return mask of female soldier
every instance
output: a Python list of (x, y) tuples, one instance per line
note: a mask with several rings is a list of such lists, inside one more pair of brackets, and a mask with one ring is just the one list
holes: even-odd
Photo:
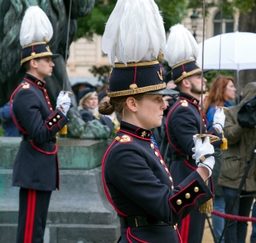
[[(118, 214), (121, 225), (121, 243), (141, 242), (149, 243), (181, 242), (179, 236), (176, 225), (177, 220), (184, 217), (213, 196), (204, 181), (210, 176), (215, 159), (211, 156), (205, 159), (204, 163), (199, 163), (201, 156), (208, 154), (212, 154), (214, 150), (207, 137), (202, 144), (202, 139), (195, 136), (195, 158), (199, 167), (180, 184), (176, 185), (158, 150), (154, 145), (151, 139), (151, 129), (160, 125), (163, 117), (163, 112), (166, 108), (162, 96), (170, 94), (171, 90), (164, 89), (165, 85), (158, 77), (159, 65), (157, 61), (145, 63), (132, 63), (128, 68), (120, 64), (121, 68), (115, 67), (111, 73), (109, 95), (110, 99), (109, 103), (105, 102), (100, 105), (99, 110), (102, 114), (111, 114), (114, 110), (122, 118), (120, 128), (104, 156), (102, 164), (102, 178), (106, 195)], [(136, 84), (136, 89), (129, 88), (131, 84)], [(133, 80), (136, 72), (141, 74)], [(122, 72), (122, 82), (118, 80)]]
[[(211, 198), (212, 194), (205, 182), (210, 175), (214, 164), (213, 149), (208, 137), (203, 141), (198, 137), (194, 136), (195, 145), (194, 152), (194, 157), (199, 167), (178, 185), (173, 182), (172, 177), (159, 151), (151, 138), (151, 129), (160, 126), (166, 106), (163, 100), (163, 95), (174, 95), (175, 91), (165, 89), (166, 85), (163, 81), (162, 73), (157, 57), (160, 50), (164, 48), (166, 40), (163, 22), (156, 4), (151, 0), (127, 0), (118, 1), (106, 25), (102, 41), (103, 52), (107, 53), (113, 68), (109, 80), (109, 88), (107, 93), (111, 100), (99, 104), (99, 113), (106, 115), (116, 112), (118, 117), (121, 117), (120, 130), (116, 133), (113, 141), (104, 155), (102, 163), (102, 179), (105, 192), (108, 199), (117, 212), (120, 219), (121, 229), (120, 243), (177, 243), (181, 241), (176, 224), (180, 218), (184, 217)], [(116, 57), (120, 62), (115, 63)]]

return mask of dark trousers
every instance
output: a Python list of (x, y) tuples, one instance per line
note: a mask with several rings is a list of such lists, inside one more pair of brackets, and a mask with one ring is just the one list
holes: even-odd
[(52, 191), (41, 191), (29, 189), (20, 188), (19, 197), (19, 209), (18, 226), (16, 243), (43, 243), (43, 240), (46, 223), (49, 204)]
[(202, 241), (205, 223), (206, 218), (206, 214), (199, 212), (199, 210), (197, 209), (193, 211), (184, 218), (182, 220), (180, 226), (179, 224), (179, 229), (183, 242), (181, 243), (201, 243)]
[[(236, 203), (234, 209), (233, 206), (235, 201), (237, 197), (238, 191), (237, 189), (234, 189), (226, 187), (222, 187), (223, 189), (224, 194), (225, 198), (225, 213), (228, 214), (237, 215), (242, 216), (249, 217), (250, 212), (253, 200), (254, 199), (253, 194), (251, 195), (247, 192), (242, 191), (239, 198)], [(248, 223), (246, 222), (231, 220), (229, 220), (228, 225), (226, 229), (225, 236), (225, 243), (245, 243)]]

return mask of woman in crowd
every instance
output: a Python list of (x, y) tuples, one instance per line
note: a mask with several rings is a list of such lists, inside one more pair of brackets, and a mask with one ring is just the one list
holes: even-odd
[(98, 120), (102, 125), (104, 125), (108, 126), (111, 132), (110, 135), (111, 135), (114, 128), (114, 125), (110, 118), (99, 114), (98, 109), (99, 100), (98, 99), (98, 95), (94, 88), (91, 88), (87, 87), (81, 91), (78, 95), (79, 103), (79, 111), (81, 115), (83, 120), (86, 122), (94, 120)]
[[(236, 90), (234, 83), (233, 78), (224, 76), (223, 77), (219, 77), (215, 79), (212, 83), (208, 93), (206, 101), (204, 107), (204, 113), (206, 114), (206, 118), (208, 123), (208, 128), (207, 126), (208, 131), (213, 131), (214, 134), (218, 134), (222, 139), (222, 128), (217, 126), (220, 124), (214, 124), (214, 117), (217, 107), (227, 107), (231, 106), (230, 101), (235, 100)], [(217, 183), (219, 175), (221, 162), (221, 156), (215, 156), (215, 165), (213, 171), (214, 196), (213, 205), (214, 210), (224, 213), (225, 211), (225, 201), (222, 189)], [(212, 215), (212, 219), (213, 231), (216, 242), (218, 242), (222, 234), (224, 228), (225, 220), (222, 218), (213, 214)], [(220, 143), (215, 144), (215, 148), (220, 148)], [(224, 243), (224, 237), (222, 237), (221, 243)]]

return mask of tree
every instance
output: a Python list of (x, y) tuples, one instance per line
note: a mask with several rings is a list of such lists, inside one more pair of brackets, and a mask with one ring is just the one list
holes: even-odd
[[(93, 34), (103, 35), (106, 21), (107, 22), (108, 18), (116, 4), (117, 0), (107, 0), (107, 5), (105, 0), (98, 0), (89, 16), (82, 18), (78, 19), (78, 28), (76, 38), (84, 37), (92, 41)], [(171, 26), (182, 21), (187, 14), (188, 2), (187, 0), (155, 0), (155, 1), (163, 15), (165, 29), (168, 31)]]

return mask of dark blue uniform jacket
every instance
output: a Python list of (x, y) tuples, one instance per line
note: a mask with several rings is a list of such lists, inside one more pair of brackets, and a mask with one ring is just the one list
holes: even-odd
[[(175, 185), (182, 183), (183, 180), (194, 173), (197, 168), (195, 161), (192, 157), (192, 149), (194, 146), (193, 135), (200, 134), (200, 129), (203, 134), (206, 133), (206, 122), (204, 117), (200, 115), (200, 110), (199, 101), (195, 98), (185, 93), (180, 92), (180, 99), (174, 103), (167, 116), (166, 123), (166, 127), (167, 135), (170, 146), (172, 156), (170, 169), (173, 173), (173, 180)], [(179, 226), (182, 238), (184, 242), (189, 243), (201, 242), (203, 234), (205, 219), (205, 215), (198, 211), (200, 210), (196, 210), (187, 217), (183, 219)], [(209, 182), (209, 187), (212, 185)]]
[(179, 234), (175, 225), (179, 219), (184, 217), (212, 197), (212, 193), (200, 176), (196, 171), (191, 174), (179, 184), (173, 183), (172, 176), (165, 164), (161, 155), (150, 139), (151, 131), (140, 128), (125, 122), (121, 122), (121, 127), (114, 140), (105, 153), (102, 163), (102, 176), (104, 189), (108, 198), (120, 217), (135, 216), (144, 216), (147, 218), (163, 221), (167, 225), (162, 226), (121, 227), (121, 243), (135, 242), (166, 243), (176, 243), (180, 242)]
[(26, 74), (20, 86), (16, 89), (11, 97), (11, 101), (13, 106), (13, 118), (24, 137), (20, 144), (19, 150), (15, 160), (13, 171), (13, 185), (15, 186), (32, 189), (49, 191), (54, 190), (59, 187), (59, 172), (57, 156), (57, 144), (54, 142), (56, 133), (68, 122), (68, 118), (63, 113), (57, 109), (53, 110), (45, 87), (46, 83), (43, 81), (38, 79), (31, 75)]

